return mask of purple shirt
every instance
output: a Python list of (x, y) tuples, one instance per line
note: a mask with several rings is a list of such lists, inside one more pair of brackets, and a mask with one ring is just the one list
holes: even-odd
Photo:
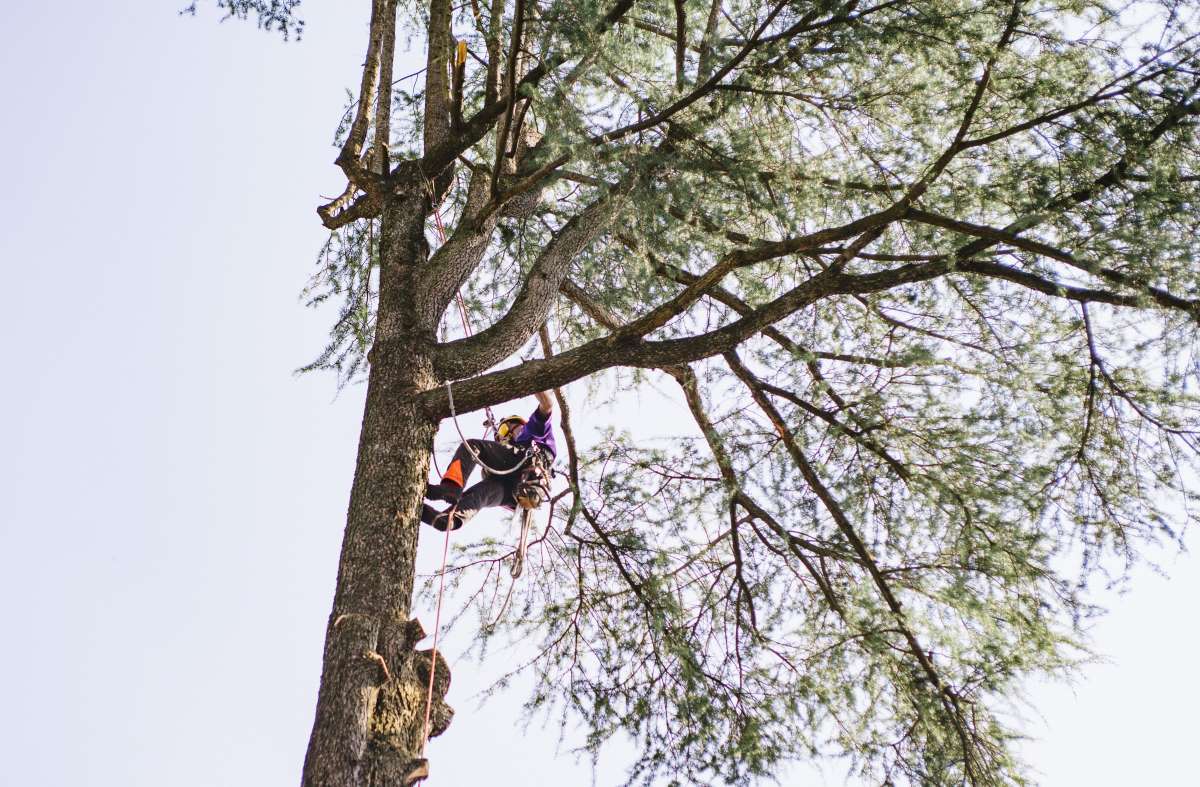
[(535, 443), (543, 450), (549, 453), (551, 457), (556, 457), (555, 441), (549, 416), (542, 413), (539, 407), (532, 414), (513, 440), (514, 445), (528, 447)]

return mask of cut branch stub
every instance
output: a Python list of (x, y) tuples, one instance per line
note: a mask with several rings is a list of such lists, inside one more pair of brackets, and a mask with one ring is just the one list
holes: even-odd
[(451, 676), (449, 666), (440, 653), (430, 650), (420, 650), (413, 653), (413, 669), (423, 689), (429, 686), (431, 662), (434, 666), (433, 699), (430, 714), (429, 738), (436, 737), (446, 730), (453, 718), (454, 711), (444, 700), (450, 684)]
[(413, 651), (413, 646), (426, 635), (418, 619), (394, 620), (381, 631), (379, 648), (392, 672), (380, 690), (371, 712), (369, 734), (362, 769), (364, 787), (390, 787), (413, 784), (429, 776), (429, 766), (423, 756), (426, 737), (424, 724), (431, 666), (435, 661), (432, 702), (429, 706), (429, 737), (440, 735), (449, 727), (455, 711), (443, 701), (450, 684), (450, 668), (440, 653), (434, 658), (430, 650)]

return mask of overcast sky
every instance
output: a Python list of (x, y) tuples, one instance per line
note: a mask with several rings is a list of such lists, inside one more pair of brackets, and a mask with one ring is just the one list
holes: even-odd
[[(193, 786), (297, 784), (311, 720), (361, 413), (361, 387), (336, 395), (333, 378), (291, 374), (322, 348), (331, 315), (301, 309), (298, 299), (324, 235), (314, 212), (319, 196), (341, 192), (330, 138), (363, 54), (368, 2), (307, 1), (305, 40), (288, 44), (205, 9), (197, 20), (176, 15), (184, 0), (6, 4), (0, 22), (0, 96), (3, 100), (0, 259), (5, 275), (1, 313), (6, 366), (0, 393), (0, 676), (0, 778), (6, 785)], [(1194, 785), (1195, 711), (1199, 704), (1195, 602), (1200, 598), (1200, 560), (1164, 551), (1157, 557), (1169, 578), (1138, 570), (1131, 594), (1106, 597), (1113, 613), (1095, 628), (1093, 646), (1111, 660), (1085, 670), (1075, 685), (1031, 685), (1027, 756), (1049, 785)], [(431, 748), (432, 784), (587, 784), (589, 762), (576, 763), (554, 727), (517, 725), (520, 687), (478, 710), (477, 691), (512, 665), (498, 650), (482, 665), (455, 658), (462, 639), (450, 639), (455, 723)], [(599, 784), (617, 783), (620, 749), (600, 766)], [(426, 537), (420, 565), (432, 569), (442, 544)], [(474, 533), (496, 532), (506, 521), (496, 516), (473, 523)], [(821, 784), (808, 769), (796, 769), (783, 783)], [(423, 56), (415, 38), (395, 73)]]

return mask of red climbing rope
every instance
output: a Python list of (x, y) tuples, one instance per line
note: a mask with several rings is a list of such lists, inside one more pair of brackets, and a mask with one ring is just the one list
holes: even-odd
[[(440, 244), (444, 245), (447, 237), (440, 213), (440, 204), (436, 203), (432, 184), (426, 177), (425, 182), (427, 192), (431, 200), (436, 228)], [(465, 336), (469, 337), (473, 335), (464, 298), (459, 289), (456, 293), (456, 301), (462, 326)], [(495, 428), (496, 421), (490, 406), (485, 406), (486, 419), (485, 424), (485, 438), (488, 430)]]
[[(427, 694), (422, 741), (422, 756), (429, 738), (433, 688), (437, 666), (437, 648), (440, 629), (440, 619), (444, 590), (444, 580), (448, 556), (448, 547), (456, 506), (452, 506), (447, 514), (445, 535), (438, 588)], [(426, 177), (425, 183), (431, 202), (439, 244), (444, 245), (446, 241), (446, 235), (440, 212), (440, 206), (436, 201), (432, 185)], [(460, 290), (455, 294), (464, 333), (467, 337), (472, 334), (464, 299)], [(485, 438), (488, 430), (495, 428), (495, 420), (490, 407), (485, 407), (487, 420), (485, 424)], [(434, 455), (433, 459), (435, 468), (440, 476), (441, 472)]]
[(424, 719), (422, 742), (422, 756), (429, 738), (432, 695), (437, 666), (437, 647), (440, 628), (440, 617), (444, 588), (444, 581), (448, 552), (448, 548), (452, 523), (455, 511), (453, 507), (447, 517), (442, 559), (442, 565), (440, 573), (435, 616), (435, 622), (429, 672), (429, 682), (427, 688), (427, 700)]

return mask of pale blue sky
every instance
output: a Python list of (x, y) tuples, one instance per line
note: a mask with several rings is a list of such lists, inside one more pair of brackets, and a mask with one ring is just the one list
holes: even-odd
[[(361, 388), (335, 398), (332, 378), (290, 374), (322, 347), (330, 315), (303, 310), (297, 300), (324, 235), (313, 211), (319, 196), (341, 189), (330, 140), (347, 87), (356, 83), (368, 3), (308, 1), (306, 38), (290, 45), (232, 21), (219, 26), (212, 8), (195, 20), (176, 16), (176, 2), (8, 3), (0, 19), (0, 97), (3, 101), (0, 259), (6, 279), (1, 312), (6, 366), (0, 397), (0, 598), (4, 629), (0, 658), (0, 757), (11, 786), (296, 785), (307, 739), (361, 412)], [(1110, 600), (1114, 613), (1095, 629), (1095, 647), (1113, 660), (1086, 670), (1075, 687), (1033, 686), (1028, 757), (1051, 785), (1182, 785), (1191, 783), (1198, 689), (1194, 603), (1200, 598), (1200, 560), (1164, 554), (1171, 580), (1140, 570), (1132, 594)], [(518, 729), (516, 693), (476, 711), (475, 691), (510, 665), (498, 654), (481, 667), (457, 660), (450, 700), (460, 711), (448, 734), (431, 745), (433, 784), (587, 784), (588, 768), (557, 752), (557, 729)], [(433, 566), (441, 543), (427, 538), (421, 565)], [(605, 764), (599, 783), (616, 782), (621, 769)], [(803, 770), (784, 783), (818, 783)]]

